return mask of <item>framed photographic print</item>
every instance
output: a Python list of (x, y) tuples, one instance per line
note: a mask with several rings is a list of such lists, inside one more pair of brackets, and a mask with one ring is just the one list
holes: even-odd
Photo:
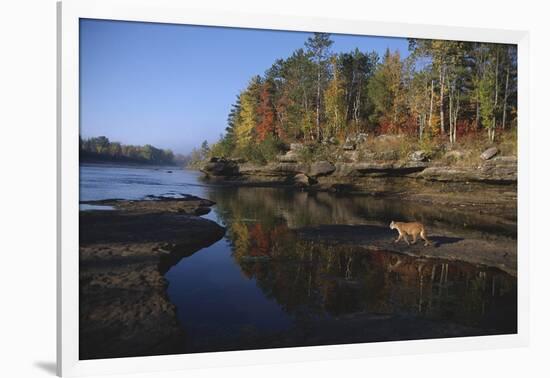
[(518, 346), (528, 343), (527, 225), (528, 36), (526, 32), (398, 24), (193, 10), (180, 6), (177, 1), (113, 1), (103, 3), (86, 1), (58, 3), (58, 165), (59, 227), (58, 258), (58, 373), (63, 376), (149, 371), (398, 354)]

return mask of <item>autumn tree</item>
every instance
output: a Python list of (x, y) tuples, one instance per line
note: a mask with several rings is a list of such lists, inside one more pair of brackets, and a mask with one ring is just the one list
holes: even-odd
[(275, 111), (277, 135), (283, 139), (289, 137), (296, 141), (306, 136), (313, 137), (314, 114), (315, 104), (314, 106), (315, 94), (314, 90), (315, 82), (315, 64), (310, 60), (310, 56), (302, 49), (297, 49), (287, 60), (279, 60), (270, 68), (266, 74), (266, 79), (273, 83), (273, 87), (274, 91), (273, 100)]
[(419, 68), (415, 63), (415, 59), (407, 59), (405, 71), (406, 79), (406, 83), (408, 90), (407, 100), (410, 114), (416, 121), (419, 139), (424, 139), (426, 132), (433, 134), (433, 122), (434, 86), (434, 79), (430, 67)]
[(275, 136), (274, 111), (271, 96), (271, 84), (268, 80), (261, 85), (258, 109), (256, 111), (258, 118), (258, 123), (256, 127), (256, 131), (259, 141), (263, 141), (269, 136)]
[(398, 51), (392, 53), (387, 49), (382, 62), (378, 67), (369, 83), (368, 91), (370, 98), (374, 105), (374, 113), (370, 116), (374, 122), (378, 122), (387, 125), (389, 130), (398, 131), (400, 127), (406, 119), (407, 114), (406, 93), (403, 84), (403, 65)]
[(356, 48), (352, 53), (341, 53), (338, 58), (341, 72), (340, 75), (344, 84), (345, 93), (346, 121), (352, 123), (354, 127), (354, 131), (357, 132), (365, 122), (368, 114), (372, 113), (373, 107), (368, 95), (368, 83), (374, 72), (378, 63), (378, 56), (377, 52), (363, 53)]
[(324, 93), (324, 105), (326, 122), (327, 124), (325, 137), (337, 135), (339, 132), (343, 130), (346, 124), (346, 107), (344, 83), (340, 76), (337, 56), (331, 57), (332, 72), (332, 76)]
[(509, 98), (517, 93), (516, 80), (517, 74), (511, 75), (510, 72), (516, 72), (517, 68), (517, 49), (508, 45), (490, 44), (479, 46), (484, 52), (484, 60), (480, 63), (479, 74), (476, 83), (476, 89), (479, 101), (480, 117), (482, 126), (487, 132), (488, 139), (492, 142), (495, 140), (495, 136), (498, 125), (502, 128), (506, 127), (507, 114), (514, 109), (509, 109)]
[(326, 33), (314, 33), (314, 35), (307, 40), (305, 45), (308, 51), (316, 65), (316, 98), (315, 102), (316, 110), (316, 117), (315, 121), (316, 129), (316, 138), (318, 142), (321, 138), (321, 109), (323, 88), (328, 78), (328, 60), (330, 56), (330, 48), (333, 42), (330, 38), (330, 35)]
[[(226, 131), (219, 141), (210, 147), (210, 154), (243, 157), (262, 162), (270, 161), (290, 143), (320, 142), (335, 136), (341, 141), (351, 133), (368, 131), (375, 133), (413, 133), (423, 140), (444, 134), (450, 144), (456, 143), (462, 132), (486, 129), (489, 140), (494, 141), (498, 130), (510, 129), (517, 123), (517, 48), (512, 45), (436, 40), (409, 40), (409, 57), (402, 59), (399, 51), (391, 52), (388, 48), (380, 60), (376, 51), (368, 52), (357, 49), (336, 54), (331, 53), (332, 42), (328, 34), (316, 33), (307, 39), (303, 48), (296, 49), (286, 58), (277, 59), (262, 76), (254, 76), (231, 107), (228, 117)], [(122, 148), (122, 154), (138, 155), (143, 151)], [(103, 149), (99, 140), (93, 148)], [(114, 155), (118, 147), (112, 145)]]
[(240, 96), (240, 109), (238, 122), (235, 126), (235, 130), (236, 148), (246, 148), (252, 142), (253, 132), (257, 123), (257, 112), (259, 93), (261, 86), (261, 79), (259, 76), (255, 76), (250, 82), (246, 90), (243, 91)]

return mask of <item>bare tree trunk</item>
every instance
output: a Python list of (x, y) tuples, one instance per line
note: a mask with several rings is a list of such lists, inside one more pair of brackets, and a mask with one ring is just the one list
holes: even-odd
[(507, 68), (506, 75), (505, 88), (503, 102), (502, 124), (501, 126), (503, 130), (505, 127), (506, 118), (507, 106), (508, 89), (509, 83), (509, 65)]
[(356, 96), (354, 105), (353, 116), (356, 128), (358, 128), (359, 120), (359, 113), (361, 98), (361, 90), (360, 92), (361, 86), (361, 81), (360, 79), (356, 89)]
[(317, 141), (319, 141), (321, 132), (320, 129), (320, 106), (321, 84), (321, 74), (320, 61), (318, 62), (319, 68), (318, 66), (317, 89), (316, 110), (316, 123)]
[(453, 143), (453, 131), (452, 114), (452, 99), (453, 98), (449, 97), (449, 141), (452, 145)]
[(444, 92), (445, 72), (443, 64), (441, 64), (440, 71), (440, 123), (441, 135), (445, 134), (444, 113)]
[(496, 121), (496, 112), (498, 104), (498, 79), (499, 57), (499, 51), (497, 50), (496, 54), (495, 75), (495, 96), (493, 109), (493, 121), (490, 139), (491, 143), (494, 142), (495, 137)]
[(355, 100), (353, 94), (353, 90), (355, 85), (356, 79), (356, 75), (355, 68), (353, 68), (351, 82), (349, 86), (347, 95), (346, 96), (346, 112), (345, 119), (347, 120), (353, 117), (353, 115), (355, 111)]
[(460, 100), (457, 96), (457, 102), (455, 107), (454, 124), (454, 142), (456, 142), (456, 129), (458, 117), (460, 106)]
[(454, 91), (454, 87), (449, 83), (448, 88), (449, 86), (449, 140), (452, 145), (454, 143), (453, 136), (453, 103)]
[(479, 129), (480, 111), (480, 107), (479, 100), (476, 99), (476, 113), (475, 124), (476, 130)]
[(426, 115), (425, 113), (421, 115), (419, 115), (419, 139), (422, 140), (426, 123)]
[(431, 83), (431, 89), (430, 102), (429, 119), (428, 124), (430, 131), (432, 127), (432, 121), (433, 107), (434, 89), (434, 81), (432, 78)]
[(458, 92), (456, 88), (456, 77), (451, 84), (450, 80), (447, 86), (449, 90), (449, 140), (452, 145), (456, 142), (456, 132), (457, 120), (459, 105), (459, 96)]

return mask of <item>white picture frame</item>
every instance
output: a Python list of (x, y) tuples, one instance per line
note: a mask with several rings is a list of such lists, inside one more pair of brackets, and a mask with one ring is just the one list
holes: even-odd
[[(58, 2), (58, 135), (58, 178), (58, 203), (57, 310), (57, 371), (60, 376), (75, 376), (99, 374), (140, 373), (156, 371), (169, 371), (202, 367), (215, 367), (350, 358), (418, 353), (429, 353), (526, 346), (528, 342), (529, 294), (528, 265), (529, 253), (528, 202), (529, 162), (528, 148), (529, 108), (528, 90), (529, 84), (529, 34), (524, 31), (501, 30), (375, 22), (351, 20), (284, 16), (272, 14), (251, 14), (236, 12), (216, 12), (187, 8), (176, 0), (112, 0), (106, 3), (84, 0)], [(347, 34), (492, 42), (518, 44), (518, 162), (518, 334), (510, 335), (373, 343), (194, 354), (90, 360), (80, 361), (78, 357), (78, 320), (79, 176), (79, 18), (102, 19), (281, 30), (326, 32)]]

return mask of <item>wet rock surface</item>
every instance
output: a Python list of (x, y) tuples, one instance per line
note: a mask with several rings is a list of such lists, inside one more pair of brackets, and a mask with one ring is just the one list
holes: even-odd
[(431, 245), (425, 246), (423, 241), (419, 238), (416, 243), (412, 245), (412, 237), (409, 236), (409, 246), (403, 240), (398, 243), (393, 242), (397, 239), (398, 234), (396, 230), (392, 230), (387, 227), (372, 225), (326, 225), (328, 226), (307, 227), (296, 230), (300, 239), (326, 243), (330, 245), (361, 247), (367, 253), (371, 251), (387, 251), (415, 257), (433, 258), (454, 261), (464, 261), (469, 263), (494, 267), (506, 272), (511, 275), (515, 276), (517, 271), (517, 243), (516, 239), (496, 238), (491, 239), (476, 237), (467, 237), (444, 230), (433, 229), (428, 231), (428, 235)]
[(192, 215), (202, 215), (208, 213), (211, 207), (216, 202), (194, 196), (187, 195), (182, 198), (178, 198), (161, 196), (156, 196), (150, 195), (144, 200), (129, 200), (111, 199), (92, 201), (83, 201), (82, 204), (96, 206), (110, 206), (118, 210), (129, 211), (134, 215), (138, 213), (166, 212), (171, 213), (178, 213)]
[(175, 306), (169, 302), (166, 292), (167, 283), (162, 274), (181, 259), (219, 240), (225, 234), (225, 229), (214, 222), (193, 215), (214, 203), (194, 196), (182, 199), (161, 198), (139, 201), (111, 200), (86, 202), (90, 204), (107, 204), (115, 207), (114, 211), (84, 211), (80, 213), (79, 290), (80, 359), (90, 359), (180, 353), (185, 335), (177, 321)]

